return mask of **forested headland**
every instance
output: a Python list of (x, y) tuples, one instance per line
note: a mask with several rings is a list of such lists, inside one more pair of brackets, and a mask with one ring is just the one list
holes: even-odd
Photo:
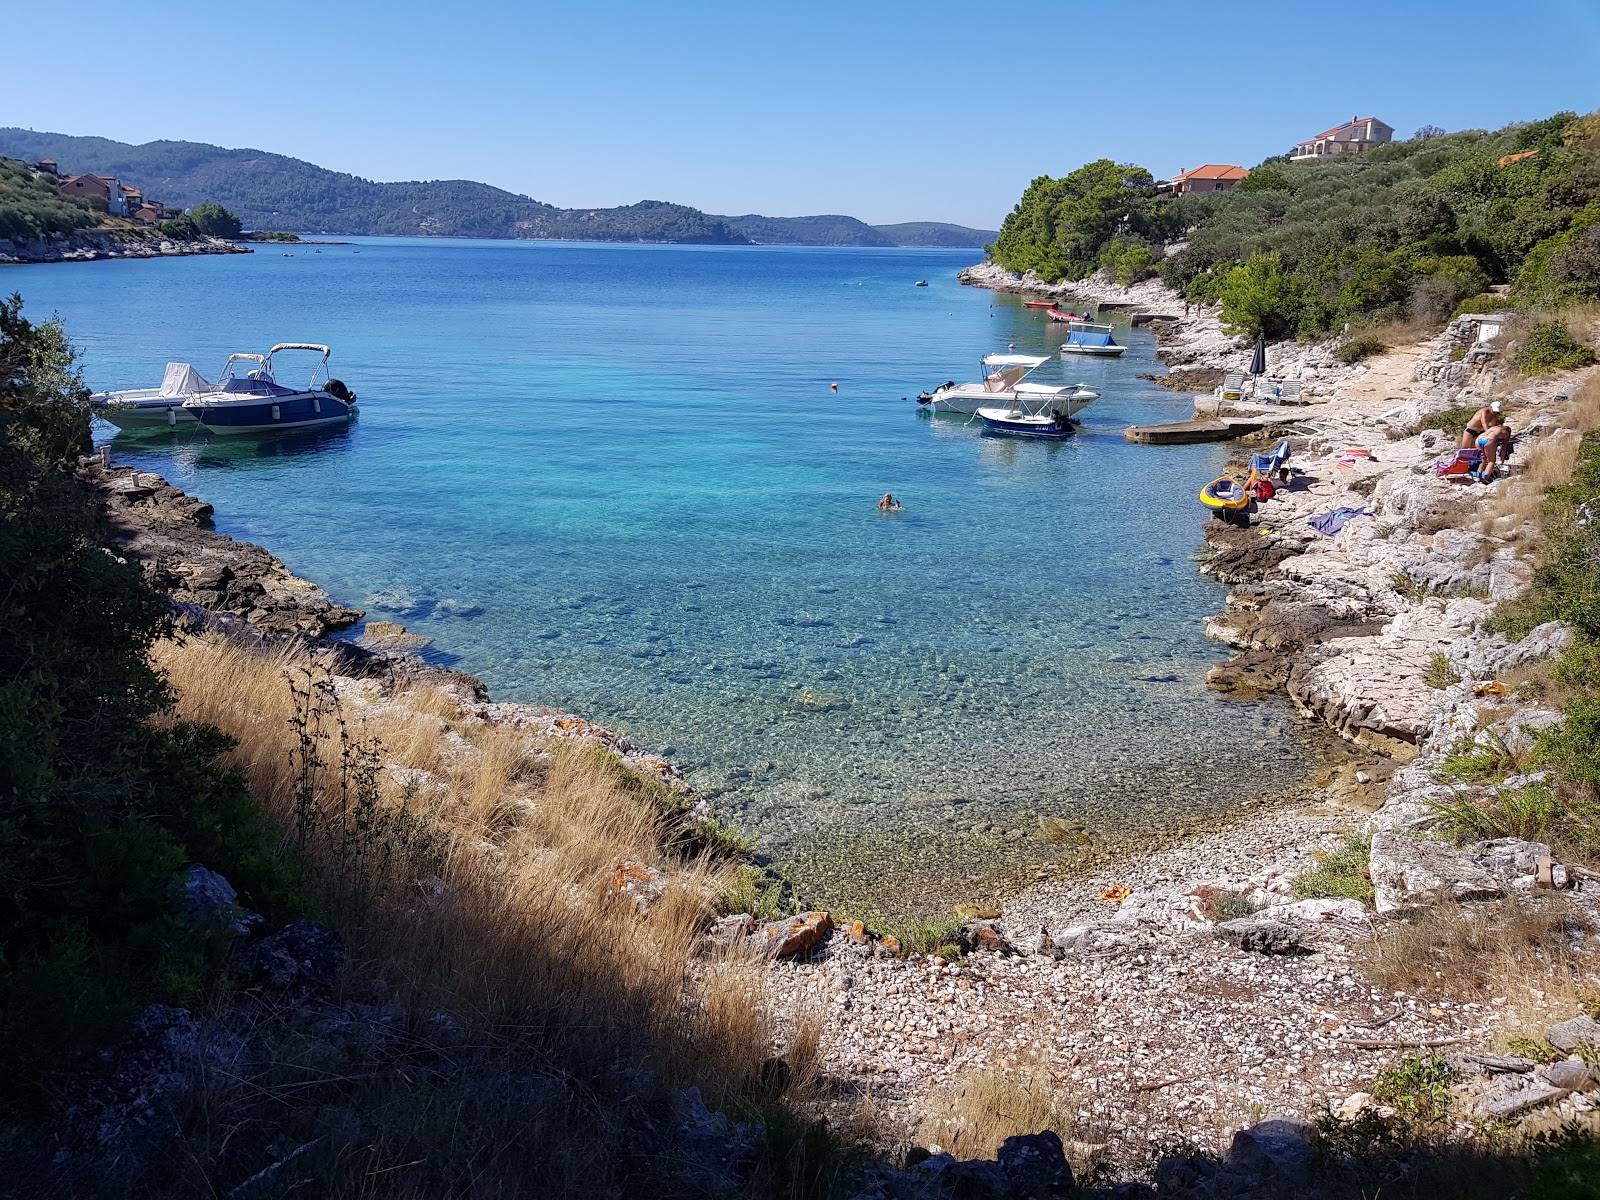
[[(1125, 284), (1157, 276), (1191, 301), (1220, 302), (1225, 325), (1241, 333), (1265, 332), (1270, 338), (1313, 337), (1356, 324), (1407, 318), (1435, 324), (1464, 306), (1555, 306), (1600, 298), (1600, 112), (1582, 116), (1569, 112), (1492, 131), (1424, 132), (1416, 137), (1323, 161), (1291, 162), (1284, 156), (1269, 157), (1232, 191), (1169, 197), (1146, 168), (1100, 159), (1061, 178), (1037, 177), (1006, 219), (989, 253), (1003, 267), (1054, 281), (1080, 279), (1103, 269)], [(1485, 296), (1493, 285), (1508, 285), (1508, 296)]]

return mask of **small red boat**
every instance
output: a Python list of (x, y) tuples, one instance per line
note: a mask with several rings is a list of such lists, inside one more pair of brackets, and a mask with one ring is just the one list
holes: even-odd
[(1048, 309), (1054, 306), (1054, 300), (1024, 300), (1024, 306), (1030, 309)]
[(1069, 313), (1064, 313), (1058, 310), (1052, 305), (1047, 308), (1047, 315), (1052, 321), (1065, 322), (1073, 322), (1081, 320), (1077, 315)]

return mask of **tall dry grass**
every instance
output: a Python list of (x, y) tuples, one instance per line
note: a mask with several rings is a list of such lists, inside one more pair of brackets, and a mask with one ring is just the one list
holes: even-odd
[(1545, 493), (1549, 487), (1570, 482), (1583, 435), (1600, 427), (1600, 374), (1589, 378), (1576, 392), (1563, 411), (1560, 431), (1538, 441), (1522, 455), (1517, 471), (1508, 477), (1490, 503), (1483, 518), (1481, 533), (1513, 540), (1536, 534), (1539, 515)]
[[(696, 951), (715, 898), (737, 872), (736, 864), (674, 859), (670, 814), (603, 754), (541, 743), (525, 731), (492, 726), (464, 714), (448, 693), (427, 689), (385, 697), (374, 684), (316, 676), (290, 655), (259, 655), (211, 636), (163, 642), (153, 655), (177, 696), (177, 717), (214, 723), (238, 741), (230, 757), (265, 810), (305, 857), (329, 918), (351, 941), (362, 974), (386, 980), (391, 994), (415, 1014), (446, 1013), (465, 1027), (465, 1041), (526, 1076), (554, 1080), (563, 1104), (534, 1106), (555, 1151), (591, 1171), (627, 1129), (606, 1127), (608, 1109), (593, 1099), (614, 1092), (618, 1069), (645, 1067), (665, 1086), (697, 1085), (712, 1108), (762, 1104), (779, 1038), (762, 995), (765, 967), (735, 951), (706, 959)], [(475, 1094), (404, 1102), (383, 1092), (390, 1080), (366, 1100), (396, 1114), (378, 1141), (438, 1146), (442, 1140), (470, 1157), (502, 1153), (519, 1134), (488, 1098)], [(664, 892), (647, 913), (608, 886), (618, 857), (634, 858), (666, 873)], [(803, 1021), (789, 1040), (782, 1079), (815, 1080), (819, 1031)], [(386, 841), (382, 854), (351, 856), (350, 829)], [(387, 1154), (375, 1142), (352, 1156), (378, 1164)], [(454, 1126), (471, 1111), (481, 1119), (478, 1134)], [(352, 794), (368, 805), (352, 824)], [(308, 820), (326, 836), (304, 836)]]
[(1056, 1087), (1046, 1067), (1035, 1063), (1015, 1069), (981, 1068), (961, 1076), (940, 1096), (923, 1121), (917, 1136), (926, 1144), (935, 1144), (959, 1158), (993, 1158), (1006, 1138), (1051, 1130), (1060, 1137), (1077, 1180), (1092, 1177), (1103, 1162), (1103, 1142), (1089, 1137), (1076, 1113), (1076, 1106)]

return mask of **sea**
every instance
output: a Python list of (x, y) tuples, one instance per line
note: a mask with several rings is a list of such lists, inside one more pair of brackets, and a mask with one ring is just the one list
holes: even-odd
[[(4, 267), (0, 289), (22, 293), (27, 316), (63, 320), (93, 389), (154, 386), (171, 360), (214, 378), (228, 354), (295, 340), (331, 344), (333, 373), (359, 395), (359, 418), (338, 430), (227, 438), (194, 427), (136, 436), (98, 429), (117, 461), (153, 471), (215, 505), (218, 530), (263, 545), (344, 603), (433, 639), (427, 657), (481, 677), (495, 698), (553, 705), (605, 723), (671, 760), (810, 897), (880, 913), (925, 912), (1079, 863), (1084, 856), (1225, 818), (1303, 777), (1314, 751), (1311, 733), (1280, 697), (1242, 704), (1206, 690), (1206, 671), (1226, 654), (1201, 631), (1225, 591), (1195, 571), (1203, 517), (1196, 494), (1233, 453), (1226, 445), (1147, 447), (1124, 442), (1127, 425), (1187, 418), (1191, 403), (1145, 378), (1161, 372), (1152, 335), (1117, 320), (1122, 359), (1049, 361), (1032, 378), (1100, 389), (1077, 438), (1054, 444), (993, 435), (969, 418), (929, 415), (915, 397), (940, 381), (976, 379), (985, 352), (1056, 352), (1064, 330), (1016, 300), (956, 282), (978, 251), (621, 245), (365, 237), (331, 245), (258, 246), (254, 254)], [(886, 491), (904, 507), (879, 512)]]

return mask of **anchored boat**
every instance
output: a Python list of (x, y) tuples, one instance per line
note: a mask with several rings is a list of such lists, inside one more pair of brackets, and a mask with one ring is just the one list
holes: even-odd
[(1076, 423), (1070, 416), (1046, 409), (1031, 411), (1020, 405), (1014, 405), (1010, 408), (983, 407), (976, 410), (986, 430), (1016, 436), (1062, 440), (1076, 433)]
[(1100, 357), (1113, 357), (1122, 355), (1126, 348), (1113, 340), (1111, 325), (1084, 321), (1068, 321), (1068, 337), (1059, 349), (1064, 357), (1073, 354)]
[(89, 396), (93, 413), (124, 429), (150, 428), (195, 423), (196, 417), (183, 406), (188, 399), (212, 390), (213, 386), (188, 363), (168, 363), (160, 387), (99, 392)]
[[(233, 354), (225, 365), (223, 377), (212, 390), (184, 401), (184, 407), (207, 428), (216, 433), (252, 433), (325, 425), (348, 420), (356, 413), (356, 396), (339, 379), (327, 378), (330, 348), (319, 344), (285, 343), (273, 346), (266, 355)], [(276, 382), (273, 360), (279, 353), (308, 351), (321, 356), (304, 388), (287, 387)]]
[(1100, 396), (1099, 392), (1081, 383), (1059, 386), (1037, 383), (1026, 379), (1037, 367), (1049, 361), (1050, 357), (1006, 353), (986, 355), (981, 361), (984, 375), (983, 382), (960, 384), (950, 381), (918, 396), (918, 402), (936, 412), (947, 412), (971, 416), (977, 414), (980, 407), (1012, 404), (1020, 398), (1033, 405), (1049, 402), (1054, 409), (1070, 417)]

